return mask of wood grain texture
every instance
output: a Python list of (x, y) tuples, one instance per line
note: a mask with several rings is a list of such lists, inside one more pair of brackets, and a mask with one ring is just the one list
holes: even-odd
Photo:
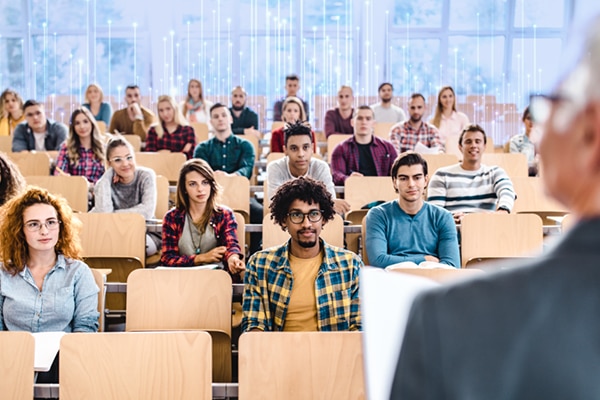
[(54, 176), (45, 175), (41, 176), (27, 176), (26, 179), (27, 184), (37, 186), (46, 189), (51, 193), (65, 198), (72, 209), (79, 212), (86, 213), (88, 210), (88, 183), (86, 178), (82, 176)]
[(33, 396), (34, 370), (34, 357), (35, 341), (33, 336), (28, 332), (13, 332), (5, 331), (0, 333), (0, 398), (15, 400), (31, 400)]

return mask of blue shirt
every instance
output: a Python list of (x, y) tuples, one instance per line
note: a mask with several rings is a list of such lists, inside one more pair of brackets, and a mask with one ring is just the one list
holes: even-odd
[(0, 330), (37, 332), (54, 331), (77, 332), (96, 332), (98, 328), (98, 290), (93, 275), (88, 266), (82, 261), (67, 259), (62, 255), (58, 255), (56, 265), (45, 275), (41, 292), (36, 285), (30, 271), (27, 266), (14, 276), (0, 268)]
[[(99, 111), (97, 115), (93, 115), (97, 122), (98, 121), (103, 121), (106, 125), (107, 129), (110, 124), (110, 120), (112, 115), (112, 108), (110, 104), (111, 103), (102, 102)], [(89, 103), (84, 103), (83, 106), (89, 110), (91, 111), (91, 107)]]
[(373, 208), (368, 213), (366, 219), (366, 247), (370, 265), (384, 268), (390, 265), (402, 262), (413, 262), (417, 264), (425, 261), (424, 255), (429, 255), (437, 257), (440, 263), (459, 268), (460, 262), (456, 227), (451, 213), (438, 206), (425, 202), (417, 214), (413, 216), (407, 214), (399, 207), (398, 200), (394, 200)]

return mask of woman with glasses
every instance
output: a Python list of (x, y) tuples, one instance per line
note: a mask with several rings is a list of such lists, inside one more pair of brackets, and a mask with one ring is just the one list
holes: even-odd
[(155, 152), (159, 150), (167, 150), (173, 152), (183, 152), (189, 160), (192, 156), (196, 145), (196, 139), (194, 129), (188, 123), (182, 114), (173, 97), (167, 95), (163, 95), (158, 98), (157, 107), (159, 122), (153, 125), (150, 129), (146, 138), (146, 142), (145, 151), (151, 152)]
[(445, 86), (440, 89), (438, 95), (437, 104), (433, 118), (429, 122), (433, 125), (438, 128), (440, 138), (445, 146), (447, 136), (461, 133), (464, 128), (470, 124), (469, 118), (463, 113), (456, 110), (456, 98), (454, 90), (451, 86)]
[(69, 175), (84, 176), (88, 181), (91, 188), (98, 181), (105, 171), (104, 162), (105, 162), (104, 149), (104, 136), (100, 131), (94, 117), (88, 109), (82, 107), (75, 110), (71, 115), (69, 131), (66, 141), (61, 145), (57, 159), (54, 175)]
[(0, 136), (11, 136), (17, 125), (25, 120), (24, 109), (23, 111), (24, 102), (20, 95), (15, 91), (11, 89), (5, 89), (0, 96)]
[[(157, 198), (156, 175), (154, 171), (148, 168), (136, 166), (133, 147), (122, 135), (114, 135), (108, 142), (106, 148), (106, 157), (109, 167), (95, 185), (95, 205), (91, 212), (106, 213), (118, 212), (125, 213), (139, 213), (147, 220), (154, 218)], [(160, 236), (146, 233), (146, 254), (149, 256), (157, 253), (160, 245)]]
[(509, 142), (509, 153), (524, 153), (527, 158), (529, 169), (529, 176), (536, 176), (538, 172), (538, 158), (536, 146), (532, 139), (532, 134), (534, 130), (534, 126), (530, 112), (529, 107), (526, 107), (522, 116), (522, 120), (525, 130), (523, 134), (519, 134), (512, 137)]
[(206, 264), (221, 264), (233, 277), (244, 270), (243, 254), (239, 246), (237, 236), (237, 224), (232, 210), (225, 206), (217, 204), (217, 200), (221, 189), (215, 179), (213, 171), (207, 162), (201, 159), (193, 159), (186, 162), (181, 169), (177, 187), (177, 196), (176, 207), (170, 210), (164, 217), (162, 233), (162, 246), (161, 265), (177, 267), (187, 267)]
[[(80, 222), (72, 216), (72, 212), (65, 199), (55, 196), (40, 188), (29, 187), (25, 192), (13, 198), (2, 207), (0, 222), (0, 269), (0, 330), (39, 332), (55, 331), (74, 332), (96, 332), (98, 328), (97, 294), (99, 290), (87, 265), (81, 261), (81, 247), (78, 234)], [(38, 375), (37, 382), (57, 381), (57, 365), (56, 361), (49, 373)]]

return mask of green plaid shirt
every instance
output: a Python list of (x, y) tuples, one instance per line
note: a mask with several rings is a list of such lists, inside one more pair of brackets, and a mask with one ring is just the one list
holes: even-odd
[(193, 157), (204, 159), (211, 167), (215, 171), (219, 170), (244, 176), (250, 179), (252, 175), (255, 158), (254, 146), (247, 140), (231, 134), (225, 142), (221, 142), (215, 137), (200, 143), (196, 146)]
[[(245, 272), (244, 283), (242, 331), (248, 331), (255, 328), (265, 331), (283, 331), (293, 283), (293, 276), (289, 261), (289, 242), (284, 245), (255, 253), (249, 260)], [(356, 254), (327, 244), (321, 239), (321, 246), (324, 256), (315, 283), (315, 293), (317, 305), (317, 323), (319, 331), (345, 331), (362, 330), (359, 306), (359, 270), (364, 265)]]

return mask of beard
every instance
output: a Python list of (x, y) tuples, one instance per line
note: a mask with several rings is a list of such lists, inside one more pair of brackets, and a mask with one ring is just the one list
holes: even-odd
[(391, 97), (389, 98), (381, 98), (381, 102), (386, 104), (391, 102), (392, 98)]
[(236, 111), (242, 111), (245, 107), (245, 103), (240, 106), (239, 107), (232, 104), (232, 109)]
[[(317, 239), (310, 241), (303, 241), (300, 237), (303, 232), (304, 231), (300, 231), (297, 233), (298, 237), (297, 241), (300, 246), (304, 248), (312, 248), (316, 246), (318, 241), (318, 236)], [(311, 232), (315, 233), (316, 234), (317, 233), (311, 230)]]

